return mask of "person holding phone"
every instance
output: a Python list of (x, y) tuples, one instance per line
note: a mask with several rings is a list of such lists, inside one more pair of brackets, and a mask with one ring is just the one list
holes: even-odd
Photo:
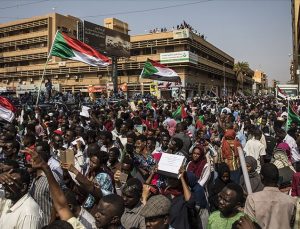
[(114, 174), (114, 179), (115, 183), (116, 191), (118, 195), (122, 195), (122, 193), (121, 191), (124, 185), (128, 179), (132, 178), (131, 171), (132, 173), (133, 167), (133, 160), (128, 156), (124, 158), (121, 164), (121, 169), (116, 171)]
[(100, 147), (96, 144), (89, 145), (88, 152), (90, 162), (88, 171), (86, 175), (84, 175), (77, 170), (74, 165), (70, 163), (66, 163), (62, 164), (62, 168), (66, 169), (73, 173), (77, 182), (78, 182), (80, 187), (89, 195), (85, 201), (84, 206), (86, 209), (90, 209), (94, 207), (95, 203), (100, 200), (103, 196), (114, 193), (113, 176), (108, 169), (106, 165), (108, 160), (108, 156), (106, 152), (100, 151)]

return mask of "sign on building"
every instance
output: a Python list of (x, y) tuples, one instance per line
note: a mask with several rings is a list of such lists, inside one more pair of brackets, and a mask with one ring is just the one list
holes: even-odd
[(190, 36), (190, 34), (189, 29), (181, 29), (179, 30), (174, 30), (173, 33), (173, 39), (182, 39), (189, 38)]
[(160, 56), (160, 63), (164, 64), (165, 63), (181, 63), (188, 62), (196, 64), (198, 63), (198, 55), (190, 52), (188, 51), (181, 51), (179, 52), (161, 53)]
[[(39, 85), (31, 84), (29, 85), (17, 85), (16, 89), (16, 93), (17, 95), (24, 94), (29, 92), (33, 93), (37, 93), (39, 89)], [(60, 84), (52, 84), (52, 90), (59, 91), (60, 91), (61, 87), (60, 89)], [(41, 89), (41, 91), (45, 91), (45, 84), (42, 84)]]
[(130, 49), (131, 45), (130, 40), (130, 35), (126, 34), (101, 26), (84, 20), (83, 25), (83, 31), (84, 43), (88, 44), (100, 52), (108, 56), (125, 57), (130, 57)]
[(278, 84), (276, 88), (276, 97), (284, 98), (285, 99), (298, 96), (299, 91), (298, 89), (298, 85), (296, 84)]

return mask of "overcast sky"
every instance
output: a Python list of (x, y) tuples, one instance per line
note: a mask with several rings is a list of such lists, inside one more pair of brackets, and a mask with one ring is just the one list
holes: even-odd
[(114, 0), (5, 0), (0, 0), (0, 23), (54, 12), (72, 15), (93, 22), (103, 25), (103, 19), (107, 17), (115, 17), (128, 23), (130, 27), (130, 35), (142, 34), (151, 29), (158, 27), (172, 28), (184, 20), (201, 33), (205, 34), (207, 40), (233, 57), (236, 61), (244, 61), (248, 62), (253, 70), (259, 69), (263, 71), (268, 75), (270, 80), (275, 79), (284, 82), (290, 80), (290, 74), (289, 72), (292, 49), (291, 4), (290, 0), (189, 0)]

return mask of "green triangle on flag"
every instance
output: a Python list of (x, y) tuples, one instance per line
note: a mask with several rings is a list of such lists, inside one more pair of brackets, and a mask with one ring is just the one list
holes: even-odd
[(296, 122), (299, 127), (300, 125), (300, 116), (296, 113), (297, 112), (293, 110), (292, 105), (289, 104), (288, 113), (287, 121), (287, 125), (288, 129), (290, 127), (292, 122)]
[(162, 81), (175, 82), (180, 81), (180, 78), (176, 72), (170, 68), (155, 61), (148, 59), (147, 60), (144, 65), (144, 67), (140, 75), (141, 78), (147, 79), (158, 80)]

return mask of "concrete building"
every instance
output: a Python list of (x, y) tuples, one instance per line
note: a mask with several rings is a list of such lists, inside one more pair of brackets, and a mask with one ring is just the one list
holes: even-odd
[(292, 28), (293, 48), (293, 52), (291, 57), (292, 59), (290, 69), (291, 77), (291, 81), (298, 84), (299, 82), (299, 78), (298, 80), (299, 75), (299, 71), (300, 69), (299, 65), (300, 61), (299, 56), (300, 55), (299, 42), (300, 26), (299, 21), (300, 17), (299, 13), (300, 7), (300, 0), (291, 0), (291, 4), (292, 24)]
[(254, 81), (253, 88), (253, 92), (254, 94), (258, 94), (263, 95), (268, 93), (268, 80), (267, 76), (264, 72), (259, 70), (255, 70), (254, 73), (253, 79)]
[[(185, 28), (177, 30), (145, 34), (131, 36), (131, 50), (129, 58), (118, 58), (118, 84), (125, 86), (122, 90), (127, 90), (129, 95), (136, 93), (149, 93), (153, 81), (138, 78), (145, 62), (149, 58), (165, 64), (175, 70), (180, 76), (182, 84), (158, 84), (162, 97), (171, 97), (173, 89), (177, 89), (188, 97), (205, 94), (212, 92), (218, 95), (222, 95), (222, 91), (225, 84), (227, 94), (232, 95), (236, 90), (236, 77), (233, 70), (234, 58), (213, 45), (197, 34)], [(56, 30), (60, 30), (72, 37), (77, 37), (77, 27), (81, 20), (72, 16), (64, 16), (56, 13), (0, 24), (0, 88), (13, 89), (21, 93), (31, 90), (36, 90), (39, 84), (45, 64)], [(111, 76), (112, 72), (111, 66), (101, 68), (89, 66), (83, 63), (52, 57), (49, 62), (45, 71), (45, 78), (50, 78), (57, 90), (68, 91), (79, 91), (88, 92), (88, 88), (92, 85), (98, 88), (101, 92), (112, 90)], [(128, 24), (113, 18), (104, 19), (104, 26), (125, 33), (129, 31)], [(251, 82), (244, 82), (246, 87), (252, 87)]]

